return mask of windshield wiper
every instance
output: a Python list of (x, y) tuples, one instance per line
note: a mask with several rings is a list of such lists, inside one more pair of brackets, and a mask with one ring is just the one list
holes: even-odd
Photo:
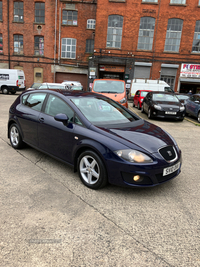
[(117, 93), (119, 92), (109, 91), (103, 91), (100, 93)]

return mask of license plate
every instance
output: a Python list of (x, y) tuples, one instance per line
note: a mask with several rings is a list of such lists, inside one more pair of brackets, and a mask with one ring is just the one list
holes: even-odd
[(163, 176), (169, 175), (170, 174), (178, 170), (180, 166), (180, 162), (178, 162), (178, 163), (170, 167), (168, 167), (164, 169), (163, 170)]
[(165, 114), (174, 115), (176, 115), (176, 112), (166, 111)]

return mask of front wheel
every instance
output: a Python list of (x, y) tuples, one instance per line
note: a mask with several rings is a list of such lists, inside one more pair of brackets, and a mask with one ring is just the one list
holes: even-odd
[(151, 119), (152, 117), (152, 113), (150, 107), (148, 110), (148, 118)]
[(9, 129), (9, 132), (10, 142), (13, 148), (18, 149), (22, 148), (23, 147), (23, 143), (22, 139), (19, 129), (20, 128), (16, 125), (18, 124), (12, 124)]
[(79, 176), (84, 185), (92, 189), (98, 189), (104, 187), (107, 183), (107, 175), (105, 167), (102, 161), (98, 155), (94, 152), (90, 150), (89, 150), (82, 152), (78, 159), (78, 166), (77, 164)]
[(7, 88), (5, 87), (2, 88), (2, 93), (4, 94), (8, 94), (9, 92)]
[(138, 101), (138, 106), (137, 107), (139, 111), (140, 109), (140, 105)]
[(141, 112), (144, 113), (144, 108), (142, 103), (141, 110)]

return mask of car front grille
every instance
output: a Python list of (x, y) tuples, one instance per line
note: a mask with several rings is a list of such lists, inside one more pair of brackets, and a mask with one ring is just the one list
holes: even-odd
[(167, 146), (165, 147), (164, 147), (160, 149), (159, 150), (160, 155), (168, 162), (172, 162), (176, 160), (177, 158), (177, 154), (173, 146)]

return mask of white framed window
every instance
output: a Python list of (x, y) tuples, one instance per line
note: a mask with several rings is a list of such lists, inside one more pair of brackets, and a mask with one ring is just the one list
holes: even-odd
[(200, 53), (200, 20), (196, 21), (196, 23), (194, 35), (192, 48), (192, 52)]
[(108, 19), (107, 39), (106, 47), (119, 48), (121, 48), (122, 35), (123, 21), (123, 17), (118, 15), (110, 15)]
[(78, 12), (76, 11), (63, 10), (62, 19), (62, 24), (65, 25), (72, 25), (77, 26), (77, 20)]
[(165, 46), (164, 51), (177, 52), (179, 52), (180, 43), (181, 39), (182, 30), (183, 20), (179, 19), (178, 19), (173, 18), (168, 20), (168, 23), (166, 35)]
[(142, 2), (149, 2), (154, 3), (158, 3), (158, 0), (142, 0)]
[(75, 59), (76, 57), (76, 39), (70, 38), (62, 38), (62, 43), (61, 56), (62, 58), (66, 58)]
[(138, 44), (137, 49), (148, 50), (152, 50), (153, 41), (154, 33), (155, 22), (155, 18), (149, 17), (142, 17), (140, 20), (140, 27), (139, 31)]
[(87, 22), (87, 29), (95, 29), (96, 21), (95, 19), (88, 19)]
[(173, 4), (186, 4), (186, 0), (170, 0), (170, 3)]

